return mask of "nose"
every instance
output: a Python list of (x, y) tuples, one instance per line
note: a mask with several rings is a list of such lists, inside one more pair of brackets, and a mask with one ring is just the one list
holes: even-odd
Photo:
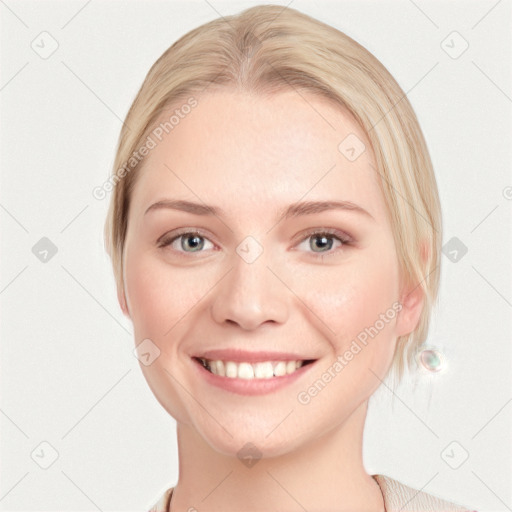
[(253, 330), (262, 324), (269, 322), (280, 324), (285, 323), (289, 315), (290, 297), (291, 293), (285, 284), (286, 280), (275, 270), (267, 266), (268, 262), (264, 252), (256, 261), (249, 263), (235, 253), (232, 260), (234, 265), (213, 291), (215, 295), (211, 309), (213, 319), (219, 324), (229, 323), (237, 325), (245, 330)]

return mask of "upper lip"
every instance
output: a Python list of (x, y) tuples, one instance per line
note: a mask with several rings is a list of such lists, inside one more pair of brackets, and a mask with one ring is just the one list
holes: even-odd
[(207, 350), (195, 356), (200, 359), (215, 360), (239, 362), (248, 362), (252, 363), (270, 361), (302, 361), (316, 359), (311, 357), (305, 357), (296, 353), (286, 352), (264, 351), (248, 351), (237, 349), (217, 349), (213, 350)]

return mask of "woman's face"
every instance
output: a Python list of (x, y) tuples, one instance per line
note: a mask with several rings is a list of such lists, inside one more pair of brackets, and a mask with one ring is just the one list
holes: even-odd
[[(392, 233), (369, 144), (362, 130), (350, 117), (324, 99), (305, 93), (277, 93), (268, 98), (225, 90), (199, 96), (197, 105), (150, 151), (132, 194), (124, 256), (125, 297), (119, 292), (120, 303), (133, 322), (136, 345), (141, 344), (141, 368), (158, 401), (179, 422), (190, 426), (217, 452), (234, 456), (248, 441), (256, 445), (264, 457), (287, 453), (337, 428), (375, 391), (391, 363), (396, 337), (414, 330), (420, 310), (399, 302), (407, 293), (399, 289), (399, 271)], [(343, 202), (346, 208), (296, 207), (303, 202)], [(198, 204), (196, 208), (171, 209), (170, 201), (185, 201)], [(217, 375), (205, 368), (198, 360), (203, 357)], [(293, 361), (314, 361), (300, 366)], [(215, 214), (209, 213), (206, 205), (214, 207)]]

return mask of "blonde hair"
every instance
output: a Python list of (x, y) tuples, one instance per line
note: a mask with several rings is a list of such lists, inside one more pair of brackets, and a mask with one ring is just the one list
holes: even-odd
[(238, 14), (213, 20), (187, 33), (166, 50), (151, 67), (127, 115), (120, 134), (112, 177), (115, 184), (105, 226), (105, 245), (112, 262), (118, 289), (123, 290), (123, 250), (127, 227), (130, 199), (141, 162), (128, 171), (126, 165), (147, 137), (164, 110), (209, 87), (225, 87), (262, 94), (271, 94), (287, 88), (318, 94), (347, 109), (367, 134), (374, 155), (381, 188), (390, 217), (399, 264), (401, 285), (420, 286), (424, 294), (424, 305), (416, 329), (408, 335), (398, 337), (392, 365), (401, 380), (406, 364), (410, 364), (427, 335), (431, 310), (437, 298), (440, 275), (440, 259), (442, 226), (441, 211), (435, 177), (425, 141), (415, 114), (404, 92), (379, 60), (349, 36), (330, 26), (293, 9), (274, 5), (262, 5), (247, 9)]

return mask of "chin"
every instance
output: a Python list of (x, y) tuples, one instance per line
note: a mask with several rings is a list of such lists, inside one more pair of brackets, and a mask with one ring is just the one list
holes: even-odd
[(208, 445), (215, 451), (227, 457), (237, 458), (243, 463), (250, 467), (259, 459), (265, 459), (283, 456), (297, 449), (301, 445), (296, 441), (290, 440), (289, 436), (286, 438), (277, 436), (273, 439), (264, 435), (253, 436), (249, 434), (238, 433), (238, 435), (232, 437), (225, 437), (203, 436)]

